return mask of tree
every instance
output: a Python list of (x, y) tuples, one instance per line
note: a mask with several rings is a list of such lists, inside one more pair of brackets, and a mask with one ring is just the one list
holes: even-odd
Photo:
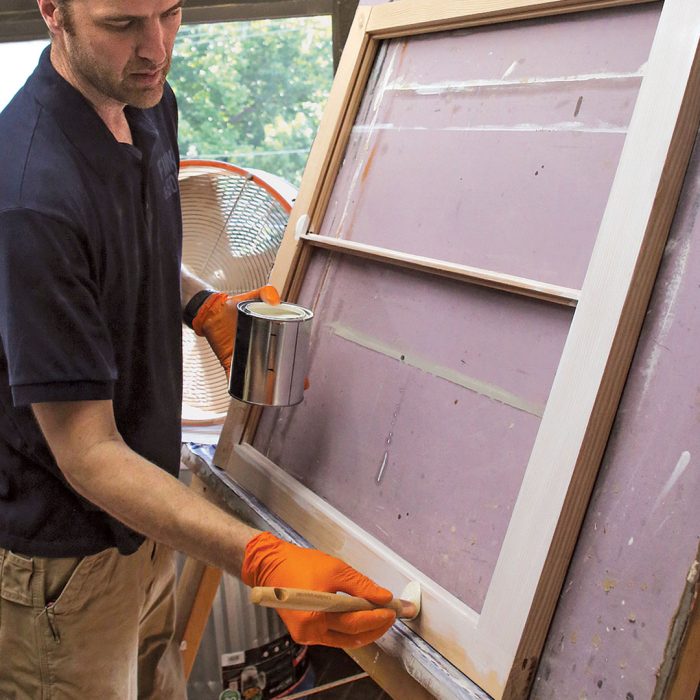
[(180, 146), (183, 157), (204, 157), (228, 161), (242, 167), (257, 168), (279, 175), (298, 185), (332, 82), (332, 49), (330, 19), (323, 17), (183, 26), (177, 41), (169, 78), (178, 98), (180, 109)]

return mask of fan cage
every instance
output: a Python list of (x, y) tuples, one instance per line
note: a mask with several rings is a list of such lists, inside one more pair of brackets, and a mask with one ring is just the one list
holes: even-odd
[[(287, 224), (295, 192), (292, 186), (271, 174), (260, 171), (252, 172), (228, 163), (210, 160), (182, 160), (179, 175), (183, 223), (183, 265), (212, 289), (237, 294), (266, 284)], [(183, 396), (182, 425), (217, 425), (223, 423), (230, 400), (225, 373), (205, 339), (198, 337), (188, 328), (183, 328)], [(286, 195), (281, 192), (280, 183), (287, 191)]]

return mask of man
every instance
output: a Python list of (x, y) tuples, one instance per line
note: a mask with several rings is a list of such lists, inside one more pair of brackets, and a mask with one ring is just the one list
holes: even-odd
[[(180, 284), (181, 225), (177, 183), (176, 105), (166, 79), (183, 3), (173, 0), (37, 0), (53, 41), (33, 74), (0, 118), (0, 469), (0, 698), (135, 698), (181, 698), (185, 696), (179, 653), (173, 634), (173, 548), (239, 576), (249, 585), (275, 585), (347, 592), (384, 605), (392, 595), (334, 557), (285, 543), (242, 523), (192, 493), (178, 481), (180, 434), (182, 312), (225, 362), (235, 318), (234, 304), (226, 295), (203, 292), (189, 276)], [(298, 641), (349, 647), (368, 643), (384, 633), (395, 619), (391, 610), (340, 614), (284, 613), (285, 622)]]

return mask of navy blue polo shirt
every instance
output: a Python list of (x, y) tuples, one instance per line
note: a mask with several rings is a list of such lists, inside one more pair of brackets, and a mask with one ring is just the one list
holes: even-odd
[[(182, 388), (180, 277), (182, 230), (178, 184), (177, 111), (175, 99), (168, 85), (160, 105), (148, 110), (126, 108), (135, 146), (118, 143), (88, 102), (53, 69), (47, 48), (32, 76), (0, 115), (0, 433), (0, 547), (32, 556), (82, 556), (116, 545), (123, 553), (133, 553), (144, 539), (78, 495), (65, 481), (49, 450), (31, 410), (30, 403), (112, 399), (118, 429), (129, 447), (175, 476), (179, 467), (181, 394)], [(114, 480), (120, 479), (120, 464), (112, 465)]]

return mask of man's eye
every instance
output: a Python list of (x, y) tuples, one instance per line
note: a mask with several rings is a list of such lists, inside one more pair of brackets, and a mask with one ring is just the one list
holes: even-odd
[(125, 20), (123, 21), (116, 21), (107, 23), (107, 27), (112, 30), (117, 31), (124, 31), (128, 29), (133, 25), (133, 21), (129, 20)]

